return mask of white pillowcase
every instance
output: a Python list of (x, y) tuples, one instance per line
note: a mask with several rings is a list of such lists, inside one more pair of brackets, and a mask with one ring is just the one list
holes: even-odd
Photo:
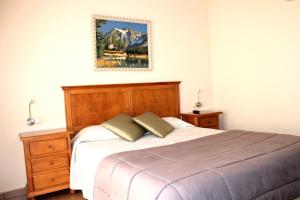
[(81, 141), (93, 141), (106, 140), (120, 138), (120, 137), (116, 135), (111, 131), (105, 128), (101, 125), (93, 125), (95, 126), (90, 126), (83, 129), (72, 139), (72, 143), (73, 143)]
[(195, 126), (180, 119), (175, 117), (163, 117), (165, 118), (161, 118), (163, 119), (171, 125), (176, 129), (190, 127), (195, 127)]
[[(73, 147), (75, 143), (85, 142), (89, 142), (105, 140), (116, 139), (120, 139), (120, 137), (115, 134), (111, 131), (105, 128), (101, 125), (95, 125), (84, 128), (80, 131), (72, 140)], [(194, 127), (194, 125), (188, 123), (178, 118), (174, 117), (165, 117), (161, 119), (163, 119), (171, 125), (176, 129), (190, 127)], [(145, 135), (146, 135), (150, 134), (149, 133), (148, 131)]]

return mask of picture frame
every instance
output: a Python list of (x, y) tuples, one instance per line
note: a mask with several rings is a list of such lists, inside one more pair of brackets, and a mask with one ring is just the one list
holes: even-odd
[(151, 26), (150, 21), (146, 20), (135, 19), (97, 15), (93, 15), (92, 18), (93, 45), (94, 61), (94, 69), (97, 71), (150, 71), (152, 70), (151, 41)]

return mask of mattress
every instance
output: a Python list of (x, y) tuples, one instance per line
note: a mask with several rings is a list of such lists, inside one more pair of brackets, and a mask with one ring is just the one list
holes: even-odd
[(209, 129), (196, 127), (177, 128), (164, 138), (159, 138), (150, 134), (144, 136), (138, 140), (134, 142), (127, 142), (122, 139), (118, 138), (97, 141), (82, 140), (78, 139), (74, 142), (71, 162), (70, 181), (70, 188), (76, 190), (82, 190), (84, 198), (91, 200), (93, 199), (93, 192), (95, 175), (99, 164), (106, 156), (116, 153), (133, 150), (162, 146), (195, 139), (223, 132), (222, 130)]

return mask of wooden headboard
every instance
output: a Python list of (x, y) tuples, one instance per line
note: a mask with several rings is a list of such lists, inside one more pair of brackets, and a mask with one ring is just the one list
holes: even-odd
[(135, 116), (143, 113), (147, 111), (153, 112), (161, 117), (165, 117), (170, 116), (179, 117), (180, 113), (179, 90), (179, 86), (180, 82), (157, 82), (155, 83), (144, 83), (122, 84), (100, 85), (78, 86), (63, 86), (65, 102), (66, 123), (68, 130), (77, 132), (83, 128), (89, 126), (99, 124), (115, 116), (120, 113), (127, 113), (132, 116)]

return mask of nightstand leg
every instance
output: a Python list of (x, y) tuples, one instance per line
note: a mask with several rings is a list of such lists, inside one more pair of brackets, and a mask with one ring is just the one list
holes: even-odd
[(76, 190), (70, 189), (69, 192), (71, 194), (75, 194), (76, 192)]

